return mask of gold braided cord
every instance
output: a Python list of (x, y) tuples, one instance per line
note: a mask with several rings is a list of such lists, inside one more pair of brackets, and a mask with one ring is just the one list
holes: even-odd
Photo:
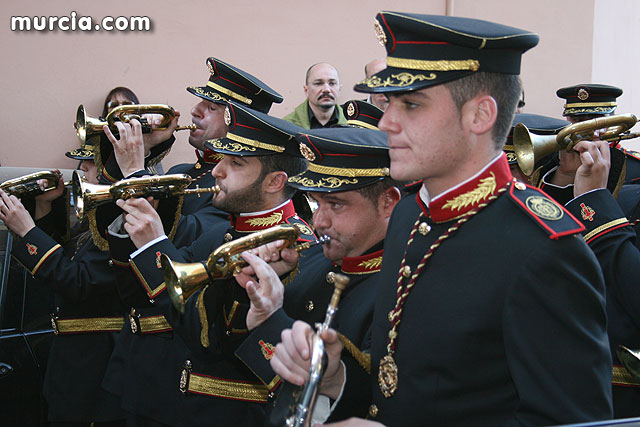
[(355, 344), (352, 343), (347, 337), (340, 333), (337, 334), (344, 347), (352, 356), (361, 367), (369, 374), (371, 373), (371, 354), (362, 352)]
[(328, 175), (348, 177), (370, 177), (389, 176), (389, 168), (344, 168), (323, 166), (309, 163), (308, 168), (309, 171)]
[(565, 104), (564, 108), (583, 107), (598, 107), (613, 106), (613, 107), (617, 106), (617, 102), (603, 102), (597, 103), (573, 103), (569, 104), (569, 103)]
[(209, 329), (208, 326), (208, 318), (206, 308), (204, 301), (204, 295), (209, 286), (207, 285), (200, 294), (197, 299), (196, 304), (198, 310), (201, 327), (201, 331), (200, 336), (201, 344), (204, 348), (208, 348), (210, 345), (208, 334)]
[(602, 225), (596, 228), (584, 236), (584, 240), (587, 241), (594, 237), (596, 235), (608, 229), (628, 222), (628, 218), (624, 217), (609, 222)]
[(266, 403), (268, 398), (269, 390), (262, 384), (250, 383), (214, 378), (191, 373), (189, 377), (189, 381), (188, 390), (189, 392), (230, 399), (242, 400)]
[(252, 139), (247, 138), (236, 135), (228, 131), (226, 138), (234, 141), (254, 147), (271, 151), (274, 151), (279, 153), (285, 151), (285, 148), (281, 146), (269, 144)]
[(210, 81), (208, 83), (207, 81), (207, 86), (211, 87), (213, 89), (223, 93), (231, 97), (236, 99), (249, 105), (251, 105), (252, 101), (252, 100), (248, 98), (219, 85)]
[(64, 319), (56, 319), (55, 322), (59, 333), (97, 332), (120, 331), (124, 325), (125, 322), (123, 317), (101, 317), (97, 318)]
[(387, 65), (390, 67), (429, 71), (477, 71), (480, 65), (478, 60), (473, 59), (463, 60), (422, 60), (403, 58), (387, 57)]

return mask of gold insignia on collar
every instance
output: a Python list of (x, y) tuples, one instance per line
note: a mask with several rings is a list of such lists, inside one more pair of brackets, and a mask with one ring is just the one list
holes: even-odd
[(210, 75), (211, 76), (215, 76), (215, 70), (211, 62), (212, 61), (207, 61), (207, 65)]
[(478, 186), (473, 190), (458, 196), (451, 200), (448, 200), (443, 207), (443, 209), (460, 210), (470, 205), (478, 203), (494, 193), (496, 188), (496, 181), (495, 176), (491, 171), (491, 176), (480, 180)]
[(382, 262), (382, 256), (378, 257), (376, 257), (362, 262), (357, 266), (367, 269), (372, 270), (380, 267)]
[(224, 121), (227, 126), (230, 126), (231, 122), (231, 116), (230, 111), (228, 105), (225, 109), (224, 116)]
[(300, 152), (304, 158), (308, 160), (309, 161), (313, 161), (317, 158), (316, 157), (312, 150), (305, 144), (300, 142), (299, 146)]
[(276, 212), (271, 215), (267, 217), (259, 218), (254, 218), (247, 220), (248, 224), (255, 227), (260, 226), (270, 226), (275, 225), (281, 222), (283, 216), (283, 212)]
[(536, 215), (541, 218), (548, 220), (554, 221), (559, 220), (563, 217), (564, 213), (562, 209), (558, 205), (554, 203), (550, 200), (544, 197), (536, 196), (531, 196), (526, 199), (525, 203), (528, 209), (529, 209)]
[(385, 47), (387, 40), (386, 35), (382, 26), (381, 25), (378, 20), (374, 19), (374, 28), (376, 35), (377, 38), (380, 44), (384, 47)]
[(349, 117), (353, 117), (355, 114), (355, 107), (353, 102), (350, 102), (348, 106), (347, 107), (347, 114)]
[(589, 93), (584, 88), (580, 88), (577, 94), (577, 96), (578, 98), (583, 101), (587, 100), (589, 97)]

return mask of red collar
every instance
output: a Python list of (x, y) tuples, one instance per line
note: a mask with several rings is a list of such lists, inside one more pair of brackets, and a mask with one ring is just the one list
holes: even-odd
[(504, 152), (501, 156), (490, 164), (483, 170), (475, 176), (452, 189), (445, 192), (431, 200), (428, 209), (424, 206), (419, 193), (416, 196), (418, 203), (427, 216), (429, 214), (435, 223), (450, 221), (460, 217), (484, 203), (501, 188), (507, 185), (513, 178)]
[(287, 219), (296, 215), (295, 208), (291, 199), (285, 205), (262, 214), (256, 215), (232, 217), (231, 219), (231, 223), (235, 230), (241, 232), (252, 232), (267, 229), (279, 224), (284, 223)]
[(199, 163), (203, 163), (216, 164), (224, 157), (224, 155), (208, 149), (207, 148), (202, 155), (200, 150), (196, 149), (195, 152)]
[(358, 257), (343, 257), (341, 269), (344, 273), (351, 274), (366, 274), (378, 272), (380, 271), (383, 257), (383, 249)]

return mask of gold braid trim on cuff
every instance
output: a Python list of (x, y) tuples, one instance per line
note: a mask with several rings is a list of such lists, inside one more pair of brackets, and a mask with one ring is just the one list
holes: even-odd
[(230, 399), (266, 403), (268, 399), (269, 391), (266, 386), (261, 383), (252, 383), (222, 379), (203, 375), (196, 374), (192, 372), (189, 377), (189, 381), (187, 391), (189, 392)]
[(640, 386), (640, 382), (638, 382), (624, 366), (613, 365), (612, 385)]
[(598, 234), (608, 229), (627, 222), (629, 220), (625, 217), (608, 222), (596, 228), (584, 236), (584, 240), (587, 241), (589, 240)]
[(55, 326), (54, 330), (56, 334), (65, 334), (95, 332), (115, 332), (120, 331), (123, 327), (125, 322), (123, 317), (100, 317), (96, 318), (63, 319), (51, 319)]
[(371, 355), (367, 353), (362, 352), (360, 349), (341, 333), (338, 333), (339, 338), (342, 343), (344, 347), (352, 356), (363, 369), (369, 374), (371, 373)]

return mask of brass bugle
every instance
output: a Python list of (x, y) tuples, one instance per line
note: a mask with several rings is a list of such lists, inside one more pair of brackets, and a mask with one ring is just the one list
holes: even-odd
[(528, 176), (532, 174), (538, 162), (547, 155), (563, 150), (570, 150), (579, 140), (593, 140), (594, 132), (599, 129), (607, 129), (599, 135), (598, 139), (605, 141), (611, 141), (619, 139), (621, 135), (637, 123), (637, 117), (632, 114), (617, 115), (597, 118), (569, 125), (564, 128), (556, 135), (539, 135), (531, 133), (524, 124), (518, 122), (513, 133), (513, 145), (518, 164), (523, 173)]
[[(33, 173), (5, 181), (0, 186), (0, 188), (6, 193), (17, 197), (34, 196), (56, 189), (58, 187), (59, 181), (62, 175), (59, 170), (47, 170)], [(39, 180), (46, 180), (46, 185), (43, 191), (38, 183)]]
[(188, 189), (193, 180), (189, 175), (179, 174), (161, 175), (120, 180), (112, 185), (91, 184), (81, 179), (78, 173), (74, 171), (72, 182), (73, 201), (78, 219), (82, 220), (88, 212), (103, 204), (113, 202), (120, 199), (138, 198), (152, 196), (160, 198), (164, 197), (206, 193), (216, 193), (220, 192), (219, 186)]
[(243, 267), (247, 265), (246, 261), (241, 257), (242, 252), (279, 240), (285, 240), (285, 246), (300, 252), (318, 244), (328, 243), (331, 239), (326, 235), (314, 241), (304, 242), (294, 245), (300, 233), (296, 227), (288, 224), (274, 226), (265, 230), (259, 231), (222, 245), (212, 252), (206, 261), (191, 263), (181, 263), (173, 261), (164, 253), (161, 257), (161, 267), (165, 285), (174, 306), (180, 313), (184, 313), (185, 305), (192, 294), (210, 282), (216, 280), (230, 278), (240, 273)]
[[(77, 135), (81, 143), (84, 144), (90, 135), (103, 132), (103, 126), (107, 125), (112, 131), (116, 131), (115, 122), (119, 121), (124, 122), (128, 122), (133, 119), (141, 121), (143, 133), (151, 132), (151, 127), (142, 116), (145, 114), (157, 114), (162, 115), (162, 120), (153, 130), (166, 130), (171, 122), (176, 117), (176, 112), (171, 106), (163, 104), (143, 104), (121, 105), (109, 112), (104, 120), (88, 117), (82, 103), (77, 110), (75, 126)], [(196, 129), (195, 124), (176, 127), (175, 131)]]
[(628, 372), (633, 376), (636, 381), (640, 382), (640, 350), (632, 350), (624, 346), (619, 345), (617, 350), (617, 354), (619, 359)]

